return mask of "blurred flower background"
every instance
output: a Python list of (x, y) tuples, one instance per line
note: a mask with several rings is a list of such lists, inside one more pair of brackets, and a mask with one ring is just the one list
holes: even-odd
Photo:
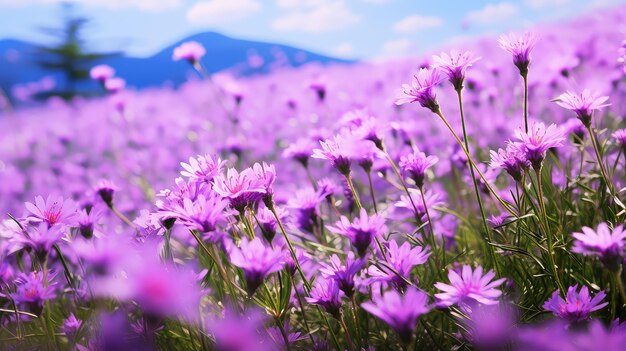
[(626, 295), (624, 288), (626, 200), (626, 2), (569, 0), (469, 1), (331, 0), (91, 0), (0, 0), (0, 309), (0, 349), (123, 350), (586, 350), (621, 350), (626, 340)]

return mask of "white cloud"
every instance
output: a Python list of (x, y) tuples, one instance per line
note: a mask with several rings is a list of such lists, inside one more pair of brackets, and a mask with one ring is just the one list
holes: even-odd
[(187, 12), (187, 20), (191, 23), (201, 25), (208, 25), (221, 24), (244, 18), (261, 10), (261, 4), (256, 0), (211, 0), (209, 1), (200, 1), (193, 5)]
[(333, 49), (333, 53), (339, 57), (347, 58), (351, 57), (354, 53), (354, 50), (353, 45), (347, 42), (342, 42), (344, 43), (341, 43)]
[[(182, 4), (182, 0), (72, 0), (71, 3), (87, 6), (108, 8), (113, 9), (137, 8), (142, 10), (151, 11), (160, 11), (178, 7)], [(68, 0), (0, 0), (0, 5), (6, 5), (18, 7), (23, 6), (45, 4), (57, 4), (69, 2)]]
[(482, 9), (469, 12), (466, 16), (464, 20), (467, 24), (474, 24), (483, 25), (497, 23), (505, 21), (517, 14), (519, 9), (516, 5), (508, 2), (502, 2), (495, 4), (488, 4), (484, 7)]
[(535, 9), (539, 9), (552, 6), (559, 6), (568, 4), (571, 0), (524, 0), (525, 5), (527, 5), (527, 6)]
[(443, 24), (443, 20), (439, 17), (431, 16), (411, 15), (404, 18), (393, 24), (392, 29), (397, 32), (404, 33), (410, 33), (425, 29), (434, 28), (441, 26)]
[(345, 2), (340, 0), (326, 1), (307, 1), (306, 8), (300, 8), (289, 12), (275, 19), (272, 23), (273, 28), (280, 31), (297, 31), (313, 33), (330, 32), (348, 27), (359, 21), (360, 17), (354, 13), (346, 6)]
[(382, 58), (394, 58), (406, 56), (412, 53), (415, 49), (414, 42), (408, 39), (398, 39), (385, 42), (382, 47)]

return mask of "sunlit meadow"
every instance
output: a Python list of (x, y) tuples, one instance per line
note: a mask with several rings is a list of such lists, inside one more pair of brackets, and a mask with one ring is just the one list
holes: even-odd
[(0, 303), (0, 349), (128, 350), (623, 350), (626, 346), (626, 318), (623, 265), (626, 254), (626, 130), (622, 120), (626, 111), (626, 47), (623, 26), (626, 10), (622, 7), (559, 24), (473, 40), (418, 58), (348, 65), (310, 65), (247, 78), (207, 73), (198, 60), (212, 54), (198, 43), (188, 42), (173, 50), (171, 65), (189, 65), (198, 73), (181, 87), (132, 91), (109, 66), (93, 66), (91, 74), (108, 96), (66, 103), (53, 98), (41, 105), (11, 110), (7, 102), (0, 121)]

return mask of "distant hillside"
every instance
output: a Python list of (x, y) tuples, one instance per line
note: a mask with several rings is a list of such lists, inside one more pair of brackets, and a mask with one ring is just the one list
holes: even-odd
[[(183, 42), (193, 40), (202, 43), (207, 50), (207, 55), (202, 59), (202, 63), (209, 72), (215, 72), (227, 69), (231, 69), (242, 75), (267, 72), (276, 66), (299, 66), (309, 62), (332, 63), (349, 63), (350, 61), (325, 56), (285, 45), (237, 39), (213, 32), (207, 32), (194, 35), (172, 44), (154, 55), (144, 58), (121, 56), (115, 57), (102, 62), (110, 65), (116, 69), (117, 75), (127, 80), (128, 85), (139, 89), (167, 84), (179, 85), (186, 80), (189, 75), (193, 73), (190, 67), (184, 62), (172, 62), (172, 52), (174, 48)], [(16, 84), (22, 84), (40, 80), (46, 76), (53, 76), (57, 81), (61, 81), (63, 77), (42, 70), (34, 64), (34, 58), (36, 54), (36, 45), (31, 43), (12, 39), (0, 40), (0, 87), (7, 89)]]

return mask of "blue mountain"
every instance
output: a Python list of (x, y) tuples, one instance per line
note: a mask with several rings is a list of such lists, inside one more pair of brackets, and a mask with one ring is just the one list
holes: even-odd
[[(112, 66), (116, 71), (116, 75), (126, 79), (128, 85), (139, 89), (167, 84), (176, 86), (187, 80), (190, 74), (195, 74), (186, 62), (172, 62), (172, 53), (174, 48), (184, 42), (192, 40), (200, 43), (207, 49), (207, 54), (202, 60), (203, 65), (210, 73), (229, 69), (241, 75), (247, 75), (267, 72), (277, 65), (287, 65), (296, 67), (310, 62), (329, 63), (348, 63), (352, 61), (325, 56), (286, 45), (237, 39), (213, 32), (206, 32), (190, 36), (165, 48), (152, 56), (146, 57), (117, 56), (106, 59), (100, 62)], [(14, 85), (37, 81), (47, 76), (53, 77), (60, 84), (64, 83), (61, 75), (42, 70), (34, 62), (38, 54), (36, 44), (12, 39), (0, 40), (0, 87), (7, 89)], [(257, 63), (252, 67), (247, 62), (252, 55)]]

